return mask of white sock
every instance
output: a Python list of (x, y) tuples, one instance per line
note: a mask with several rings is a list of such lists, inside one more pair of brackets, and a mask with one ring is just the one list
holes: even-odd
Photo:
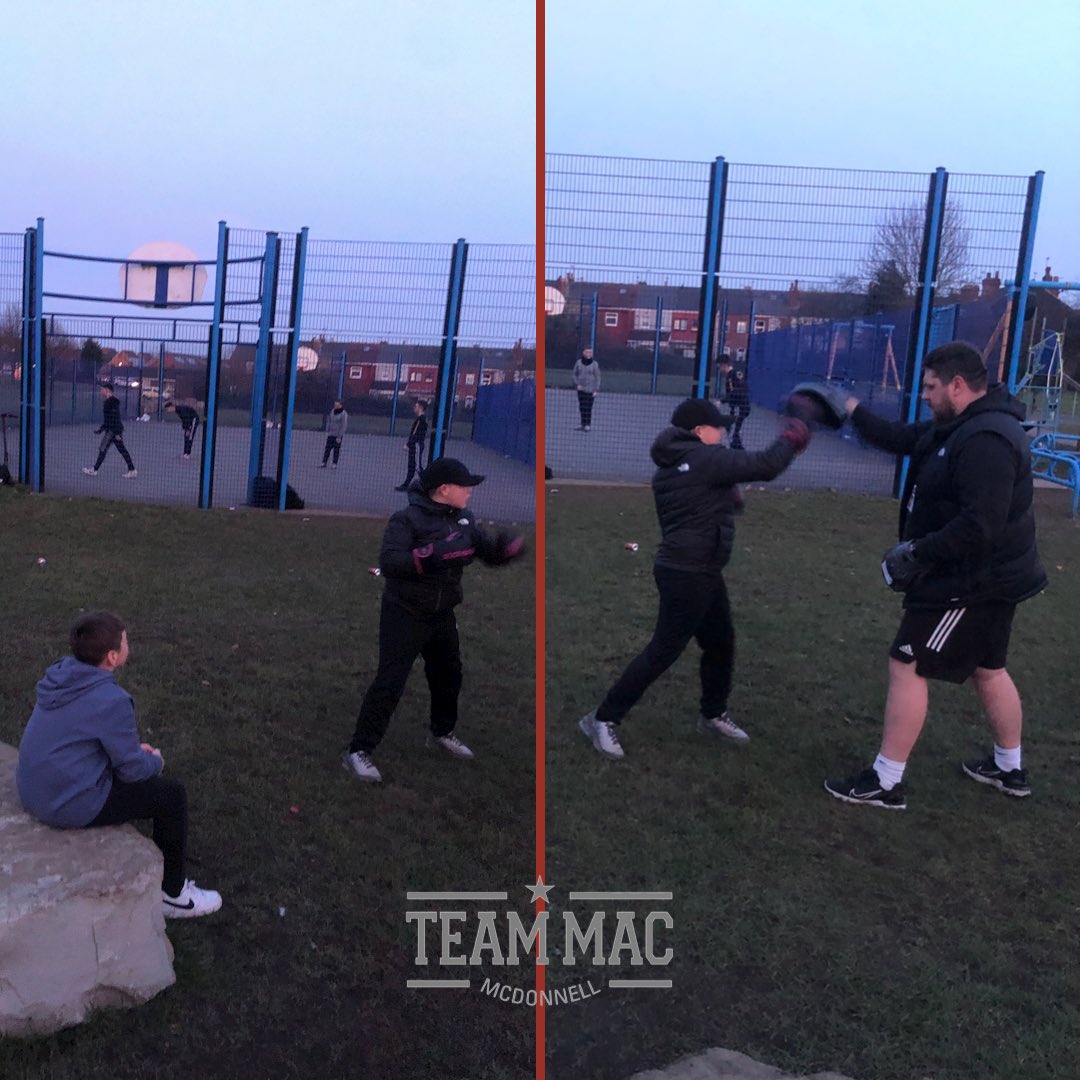
[(1019, 745), (1012, 749), (1005, 749), (994, 743), (994, 758), (997, 768), (1005, 772), (1009, 772), (1021, 769), (1021, 749)]
[(878, 776), (882, 789), (888, 791), (901, 783), (906, 766), (906, 762), (898, 762), (888, 759), (879, 753), (875, 759), (873, 767)]

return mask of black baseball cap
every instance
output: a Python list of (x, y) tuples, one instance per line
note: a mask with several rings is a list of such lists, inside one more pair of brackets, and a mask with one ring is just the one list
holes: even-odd
[(721, 413), (714, 403), (704, 398), (688, 398), (676, 407), (671, 417), (672, 425), (689, 431), (701, 425), (720, 428), (728, 428), (732, 423), (731, 417)]
[(430, 492), (445, 484), (451, 484), (468, 487), (476, 486), (486, 478), (482, 475), (472, 475), (466, 466), (458, 459), (444, 457), (432, 462), (423, 473), (420, 479), (420, 486), (424, 492)]

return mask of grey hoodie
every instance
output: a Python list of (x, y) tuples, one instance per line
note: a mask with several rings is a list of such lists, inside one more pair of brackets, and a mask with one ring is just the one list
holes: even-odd
[(81, 662), (70, 655), (50, 666), (36, 687), (37, 701), (21, 740), (16, 775), (18, 794), (25, 809), (40, 822), (60, 828), (78, 828), (90, 824), (100, 812), (110, 792), (114, 776), (127, 784), (142, 781), (161, 773), (162, 759), (141, 749), (132, 699), (116, 682), (115, 673)]
[(339, 414), (332, 410), (327, 416), (326, 427), (326, 433), (328, 437), (339, 439), (343, 438), (346, 431), (348, 420), (348, 412), (343, 409)]
[(582, 358), (576, 362), (573, 371), (574, 384), (584, 392), (595, 393), (599, 391), (601, 378), (598, 362), (594, 359), (587, 363)]

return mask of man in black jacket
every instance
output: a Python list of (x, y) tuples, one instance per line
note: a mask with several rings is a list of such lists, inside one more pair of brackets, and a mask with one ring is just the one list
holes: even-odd
[(427, 434), (426, 401), (416, 400), (413, 407), (415, 417), (405, 444), (408, 455), (408, 469), (405, 481), (395, 489), (403, 492), (408, 490), (412, 480), (419, 466), (419, 471), (423, 472), (423, 462), (424, 446)]
[(380, 616), (378, 673), (366, 693), (343, 766), (361, 780), (377, 782), (383, 778), (371, 757), (386, 731), (416, 658), (422, 655), (431, 698), (430, 724), (431, 742), (457, 758), (472, 759), (473, 753), (455, 734), (462, 675), (455, 607), (463, 600), (462, 571), (476, 555), (488, 566), (501, 566), (524, 554), (524, 540), (504, 530), (492, 536), (479, 527), (466, 507), (473, 488), (485, 477), (471, 474), (462, 462), (448, 457), (431, 463), (410, 491), (408, 508), (391, 516), (383, 537), (379, 565), (385, 584)]
[(730, 557), (734, 538), (734, 517), (739, 504), (738, 483), (775, 478), (806, 448), (811, 435), (804, 421), (789, 418), (780, 436), (766, 450), (751, 453), (722, 446), (724, 431), (731, 423), (710, 400), (688, 398), (674, 410), (670, 427), (659, 433), (650, 452), (657, 468), (651, 484), (663, 537), (653, 566), (660, 604), (654, 635), (644, 650), (632, 661), (596, 709), (579, 720), (579, 726), (600, 753), (615, 760), (625, 756), (618, 737), (619, 723), (656, 680), (677, 660), (693, 637), (702, 646), (700, 730), (745, 742), (749, 735), (733, 721), (727, 709), (734, 659), (734, 634), (728, 597), (722, 572)]
[(924, 360), (923, 397), (934, 419), (911, 425), (882, 420), (852, 397), (842, 403), (863, 438), (884, 450), (912, 456), (901, 501), (899, 543), (887, 552), (881, 569), (888, 585), (904, 594), (904, 615), (889, 654), (889, 684), (881, 749), (872, 766), (849, 778), (825, 781), (826, 791), (844, 801), (892, 809), (907, 808), (902, 781), (906, 763), (925, 722), (929, 679), (960, 683), (971, 679), (994, 737), (993, 754), (961, 763), (967, 777), (1015, 797), (1031, 794), (1021, 758), (1022, 703), (1005, 666), (1015, 606), (1044, 589), (1047, 579), (1036, 548), (1030, 445), (1021, 424), (1025, 408), (1000, 386), (987, 390), (987, 371), (979, 352), (967, 344), (955, 341), (931, 351)]
[(741, 431), (743, 424), (750, 414), (751, 410), (750, 396), (747, 375), (745, 369), (735, 369), (729, 355), (725, 354), (720, 357), (718, 364), (719, 370), (724, 382), (724, 392), (722, 400), (728, 404), (733, 428), (729, 445), (733, 449), (742, 449)]
[(102, 424), (94, 434), (103, 434), (97, 458), (93, 467), (84, 467), (82, 471), (88, 476), (95, 476), (102, 465), (110, 445), (115, 445), (126, 464), (128, 471), (123, 474), (123, 478), (136, 478), (137, 472), (123, 439), (124, 428), (120, 416), (120, 403), (114, 395), (112, 382), (102, 383), (100, 390), (104, 399)]

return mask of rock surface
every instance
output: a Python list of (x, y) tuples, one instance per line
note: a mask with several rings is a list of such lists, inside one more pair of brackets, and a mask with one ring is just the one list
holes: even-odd
[(0, 1035), (41, 1035), (81, 1022), (93, 1008), (140, 1005), (175, 982), (172, 947), (166, 935), (160, 894), (162, 859), (158, 848), (131, 825), (85, 830), (55, 830), (35, 822), (21, 808), (15, 786), (16, 749), (0, 743)]
[(685, 1058), (664, 1069), (637, 1073), (629, 1080), (850, 1080), (834, 1072), (821, 1072), (810, 1075), (795, 1075), (778, 1068), (758, 1062), (738, 1052), (715, 1047), (703, 1053)]

